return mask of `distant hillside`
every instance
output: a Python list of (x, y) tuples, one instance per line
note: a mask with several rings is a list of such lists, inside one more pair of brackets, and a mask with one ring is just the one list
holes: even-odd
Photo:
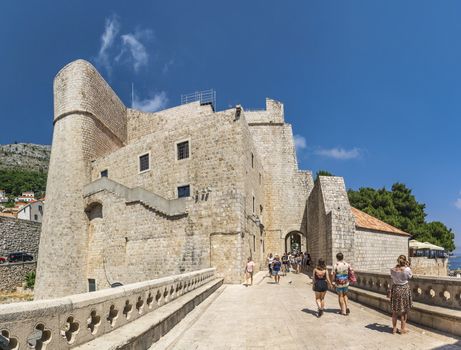
[(48, 170), (51, 146), (47, 145), (44, 145), (21, 143), (16, 144), (0, 145), (0, 169), (22, 169), (28, 171), (47, 172)]

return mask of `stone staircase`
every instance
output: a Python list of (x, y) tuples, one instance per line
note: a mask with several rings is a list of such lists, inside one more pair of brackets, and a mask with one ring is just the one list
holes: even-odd
[(171, 217), (187, 215), (185, 201), (181, 199), (177, 199), (169, 200), (162, 197), (141, 187), (130, 188), (125, 186), (106, 177), (103, 177), (92, 182), (84, 187), (83, 192), (84, 197), (88, 197), (96, 193), (103, 191), (107, 191), (125, 199), (127, 204), (135, 203), (139, 203), (160, 213), (168, 217)]

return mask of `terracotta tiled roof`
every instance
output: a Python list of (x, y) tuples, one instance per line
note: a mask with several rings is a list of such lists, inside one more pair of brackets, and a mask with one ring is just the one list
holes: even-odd
[(378, 219), (358, 209), (351, 207), (353, 214), (355, 218), (356, 227), (361, 228), (368, 229), (372, 229), (372, 230), (398, 234), (411, 236), (409, 234), (401, 230)]

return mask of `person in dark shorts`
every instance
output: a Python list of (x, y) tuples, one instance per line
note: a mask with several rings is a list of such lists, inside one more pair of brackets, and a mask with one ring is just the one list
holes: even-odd
[(320, 258), (316, 267), (313, 272), (313, 289), (315, 293), (315, 297), (318, 308), (318, 317), (322, 316), (324, 311), (325, 303), (324, 299), (329, 286), (332, 286), (327, 269), (326, 268), (326, 264), (324, 259)]
[(289, 265), (288, 253), (287, 255), (286, 251), (282, 257), (282, 272), (285, 277), (288, 271), (288, 263)]
[(276, 285), (277, 284), (279, 284), (280, 280), (280, 272), (282, 264), (278, 255), (276, 255), (273, 261), (272, 266), (272, 273), (274, 277)]

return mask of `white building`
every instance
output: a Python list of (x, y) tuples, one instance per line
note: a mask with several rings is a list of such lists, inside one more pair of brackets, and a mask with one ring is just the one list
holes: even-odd
[(0, 203), (4, 203), (8, 202), (8, 198), (7, 198), (5, 190), (0, 190)]
[(28, 204), (24, 206), (18, 211), (17, 216), (18, 219), (28, 220), (41, 223), (42, 221), (44, 209), (44, 204), (43, 202), (39, 200), (40, 201), (35, 201)]
[(21, 196), (15, 198), (15, 202), (24, 202), (29, 203), (35, 201), (35, 196), (34, 192), (30, 191), (26, 191), (28, 192), (23, 192)]

